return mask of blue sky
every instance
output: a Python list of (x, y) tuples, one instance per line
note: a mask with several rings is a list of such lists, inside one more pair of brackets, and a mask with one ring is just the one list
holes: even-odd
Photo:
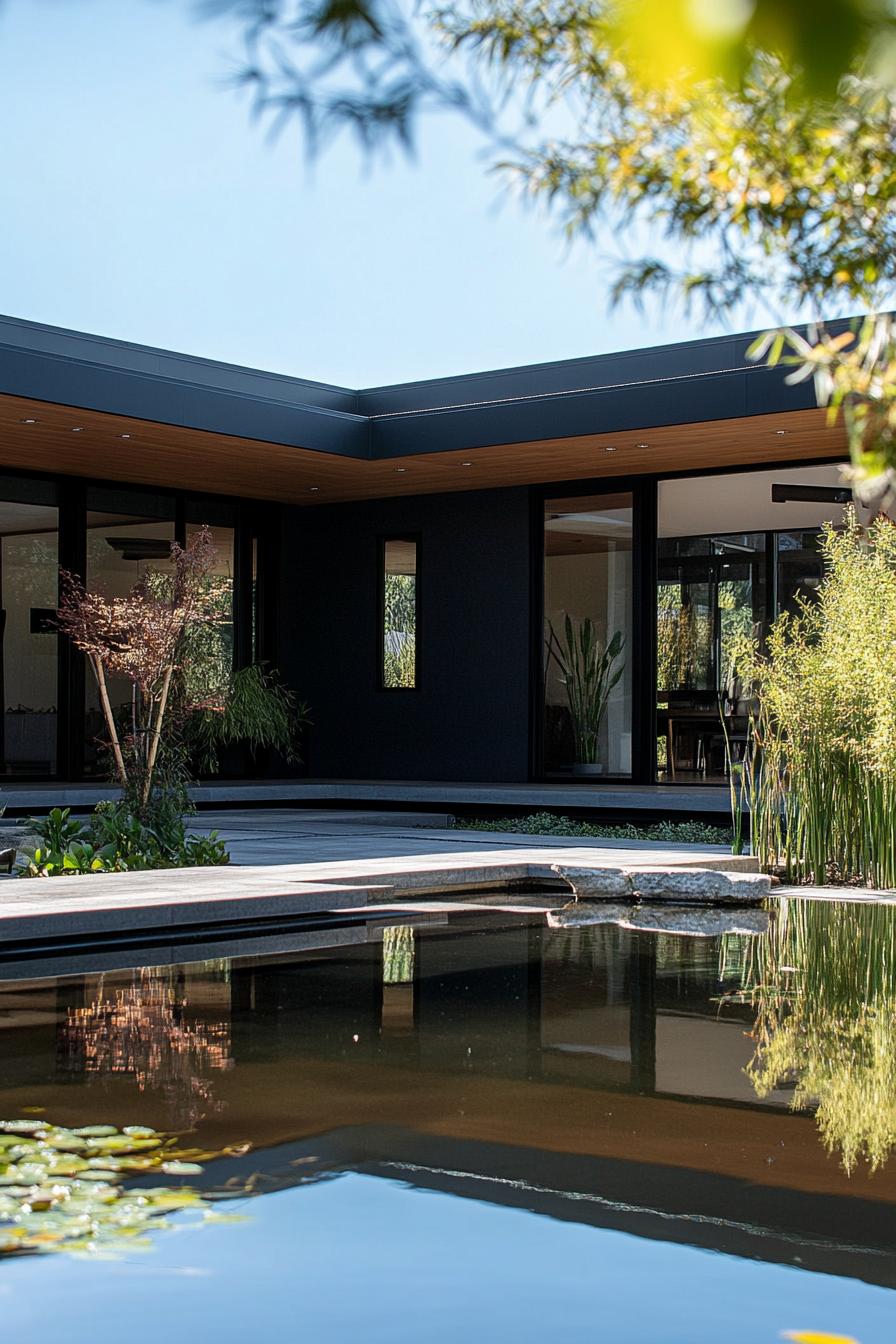
[(482, 145), (472, 130), (449, 117), (435, 119), (423, 127), (417, 159), (365, 170), (352, 144), (339, 144), (308, 170), (296, 129), (272, 144), (242, 98), (225, 84), (238, 48), (235, 30), (223, 21), (198, 23), (187, 0), (0, 0), (0, 164), (3, 246), (0, 252), (0, 313), (356, 387), (578, 355), (713, 334), (713, 328), (652, 309), (647, 316), (607, 310), (607, 282), (595, 257), (608, 249), (566, 248), (554, 223), (518, 204), (486, 169)]

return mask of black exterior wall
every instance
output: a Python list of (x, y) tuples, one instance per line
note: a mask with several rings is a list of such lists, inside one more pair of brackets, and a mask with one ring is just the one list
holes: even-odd
[[(530, 521), (527, 487), (283, 511), (279, 658), (286, 678), (310, 704), (313, 722), (308, 735), (307, 770), (314, 777), (524, 782), (529, 778)], [(417, 690), (379, 690), (377, 621), (380, 541), (385, 536), (410, 534), (419, 537), (420, 578)]]

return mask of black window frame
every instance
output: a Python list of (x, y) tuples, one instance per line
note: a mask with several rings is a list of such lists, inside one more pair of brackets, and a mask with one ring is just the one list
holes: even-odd
[[(379, 534), (377, 541), (376, 598), (376, 656), (377, 660), (375, 684), (378, 691), (390, 694), (419, 692), (422, 684), (421, 634), (422, 624), (422, 537), (420, 532), (404, 530)], [(385, 681), (385, 610), (386, 546), (394, 542), (413, 544), (415, 548), (415, 601), (414, 686), (386, 686)]]

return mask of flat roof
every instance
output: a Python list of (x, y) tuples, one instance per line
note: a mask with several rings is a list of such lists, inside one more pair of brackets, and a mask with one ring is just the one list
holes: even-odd
[[(0, 316), (0, 465), (228, 494), (311, 503), (615, 475), (843, 455), (843, 427), (829, 428), (816, 406), (811, 382), (788, 386), (782, 371), (750, 362), (745, 353), (755, 333), (743, 333), (588, 357), (363, 389), (342, 387)], [(69, 433), (77, 427), (82, 431), (77, 447)]]
[(354, 457), (390, 457), (418, 451), (423, 438), (427, 451), (670, 424), (806, 408), (814, 405), (811, 386), (787, 387), (780, 373), (747, 361), (746, 350), (755, 333), (742, 333), (599, 355), (363, 389), (351, 389), (7, 317), (0, 317), (0, 393), (304, 447)]

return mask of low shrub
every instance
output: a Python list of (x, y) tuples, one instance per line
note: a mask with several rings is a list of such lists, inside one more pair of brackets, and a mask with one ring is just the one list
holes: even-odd
[(229, 852), (215, 830), (207, 836), (187, 834), (181, 818), (178, 828), (168, 824), (162, 833), (147, 825), (120, 803), (101, 802), (88, 820), (73, 818), (69, 809), (53, 808), (46, 818), (32, 819), (29, 826), (41, 843), (26, 855), (15, 871), (19, 877), (45, 877), (110, 872), (142, 871), (178, 867), (223, 865), (229, 863)]
[(583, 838), (596, 838), (720, 845), (730, 845), (732, 838), (731, 829), (695, 821), (666, 821), (644, 825), (628, 824), (606, 824), (575, 821), (566, 816), (545, 812), (540, 812), (517, 818), (461, 818), (454, 821), (455, 828), (469, 830)]

